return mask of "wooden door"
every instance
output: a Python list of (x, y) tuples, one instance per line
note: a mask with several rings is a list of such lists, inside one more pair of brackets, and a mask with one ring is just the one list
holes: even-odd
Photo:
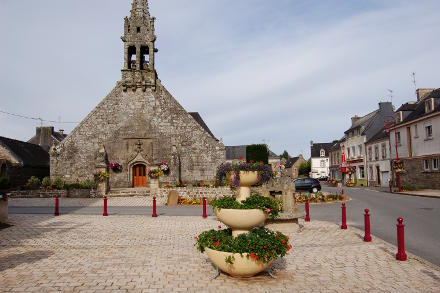
[(147, 185), (147, 173), (146, 166), (144, 165), (135, 165), (133, 168), (133, 187), (146, 187)]

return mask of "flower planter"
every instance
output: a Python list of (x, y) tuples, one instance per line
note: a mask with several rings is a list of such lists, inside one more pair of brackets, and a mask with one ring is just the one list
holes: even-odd
[(241, 202), (242, 201), (243, 201), (251, 195), (251, 192), (250, 187), (258, 183), (258, 172), (256, 171), (240, 171), (239, 174), (240, 179), (239, 180), (239, 188), (237, 197), (237, 201)]
[(269, 216), (260, 209), (248, 209), (250, 210), (242, 209), (213, 209), (219, 221), (223, 223), (232, 229), (232, 236), (236, 237), (241, 234), (247, 233), (254, 227), (262, 225)]
[[(239, 253), (234, 253), (219, 251), (214, 250), (209, 248), (205, 248), (206, 253), (210, 259), (221, 271), (225, 272), (234, 277), (251, 277), (267, 269), (271, 265), (272, 261), (265, 263), (248, 258), (247, 254), (240, 255)], [(229, 256), (233, 258), (233, 264), (227, 263), (226, 264), (225, 259)]]
[(155, 178), (151, 178), (150, 181), (150, 189), (156, 190), (159, 189), (159, 179)]

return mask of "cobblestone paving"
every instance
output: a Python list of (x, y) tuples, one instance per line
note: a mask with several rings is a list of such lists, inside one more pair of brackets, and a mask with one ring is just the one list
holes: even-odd
[(272, 279), (266, 272), (250, 279), (235, 279), (223, 274), (211, 282), (214, 269), (205, 255), (198, 252), (194, 245), (196, 235), (205, 230), (216, 227), (220, 224), (214, 217), (203, 220), (199, 217), (163, 217), (155, 218), (140, 216), (114, 216), (110, 217), (65, 215), (57, 217), (34, 215), (12, 215), (10, 221), (14, 226), (0, 231), (0, 292), (48, 292), (53, 291), (80, 292), (440, 292), (440, 269), (410, 255), (408, 262), (395, 261), (396, 248), (376, 238), (370, 243), (363, 243), (361, 231), (350, 228), (346, 231), (340, 230), (338, 226), (327, 222), (304, 223), (303, 230), (294, 229), (293, 224), (276, 226), (279, 230), (289, 235), (293, 241), (293, 252), (274, 264), (276, 279)]

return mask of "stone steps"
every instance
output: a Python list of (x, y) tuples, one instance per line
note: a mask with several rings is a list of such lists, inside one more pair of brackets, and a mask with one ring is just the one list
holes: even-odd
[(151, 196), (150, 189), (148, 188), (118, 188), (114, 189), (111, 189), (108, 194), (109, 197), (147, 197)]

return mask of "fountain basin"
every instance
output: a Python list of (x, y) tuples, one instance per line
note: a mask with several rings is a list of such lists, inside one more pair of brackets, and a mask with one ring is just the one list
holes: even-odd
[(268, 215), (259, 209), (213, 209), (219, 221), (223, 223), (232, 229), (232, 236), (236, 237), (241, 234), (249, 232), (253, 228), (262, 225), (268, 217)]
[[(238, 253), (234, 253), (219, 251), (214, 250), (209, 248), (204, 248), (210, 260), (222, 271), (234, 277), (251, 277), (267, 269), (271, 265), (272, 261), (265, 263), (248, 258), (248, 254), (241, 255)], [(230, 256), (233, 258), (233, 264), (226, 263), (225, 259)]]

